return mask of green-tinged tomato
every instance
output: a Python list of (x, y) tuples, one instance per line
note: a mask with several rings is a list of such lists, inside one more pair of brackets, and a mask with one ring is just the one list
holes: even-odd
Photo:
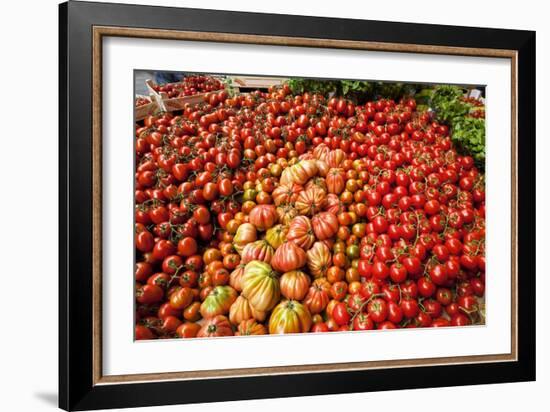
[(237, 298), (237, 291), (230, 286), (217, 286), (212, 289), (201, 305), (200, 310), (201, 315), (205, 318), (211, 318), (218, 315), (224, 315), (228, 313), (231, 306)]
[(280, 296), (280, 288), (278, 275), (267, 262), (256, 261), (252, 261), (245, 266), (244, 273), (241, 279), (242, 293), (248, 300), (255, 310), (262, 311), (267, 311), (273, 308), (279, 300)]
[(246, 201), (254, 201), (258, 193), (257, 192), (255, 189), (248, 189), (244, 191), (243, 196), (243, 200)]
[(299, 302), (292, 300), (286, 300), (277, 305), (273, 311), (269, 320), (269, 334), (300, 333), (308, 332), (310, 330), (312, 323), (312, 318), (307, 308)]
[(303, 185), (312, 177), (316, 175), (318, 171), (318, 167), (315, 160), (303, 160), (288, 168), (284, 169), (281, 175), (280, 183), (286, 185), (294, 183)]
[(349, 245), (346, 249), (346, 255), (351, 259), (356, 259), (358, 258), (360, 254), (360, 250), (358, 245)]
[(288, 226), (279, 224), (267, 230), (266, 235), (266, 239), (273, 248), (276, 249), (283, 244), (286, 240), (286, 235), (288, 231)]

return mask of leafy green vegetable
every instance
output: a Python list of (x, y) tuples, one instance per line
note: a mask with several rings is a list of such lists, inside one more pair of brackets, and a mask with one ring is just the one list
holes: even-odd
[(390, 99), (397, 100), (405, 96), (411, 96), (415, 94), (417, 86), (413, 84), (393, 83), (377, 82), (374, 86), (374, 98), (386, 98)]
[(230, 97), (234, 97), (236, 93), (236, 87), (231, 77), (226, 77), (223, 81), (224, 87)]
[(424, 88), (417, 92), (414, 96), (417, 103), (417, 105), (423, 105), (428, 106), (434, 92), (432, 88)]
[(452, 139), (458, 149), (471, 155), (478, 166), (483, 167), (485, 160), (485, 123), (484, 119), (467, 117), (456, 117), (451, 125)]
[(434, 87), (430, 100), (430, 105), (437, 114), (438, 119), (449, 124), (454, 118), (465, 116), (469, 111), (469, 105), (468, 105), (460, 100), (464, 93), (463, 90), (456, 86), (443, 85)]
[[(481, 118), (474, 118), (467, 116), (475, 108), (461, 99), (465, 91), (457, 86), (443, 85), (439, 85), (430, 91), (429, 106), (435, 111), (437, 120), (448, 124), (451, 129), (451, 139), (459, 151), (472, 156), (479, 168), (484, 169), (485, 159), (485, 120)], [(423, 97), (429, 95), (423, 91)]]
[(331, 95), (348, 98), (356, 103), (364, 103), (368, 100), (378, 98), (388, 98), (396, 100), (405, 95), (413, 95), (417, 89), (417, 85), (398, 83), (373, 82), (357, 80), (325, 80), (296, 78), (292, 78), (286, 82), (294, 93), (312, 92), (321, 94), (327, 97)]
[(299, 78), (293, 78), (287, 81), (287, 82), (293, 93), (300, 94), (306, 92), (318, 93), (326, 96), (330, 93), (336, 93), (339, 86), (338, 81), (326, 80), (322, 80)]
[(342, 94), (346, 95), (347, 94), (351, 91), (357, 91), (368, 92), (370, 89), (371, 85), (367, 82), (358, 81), (346, 80), (342, 80), (340, 83), (342, 90)]

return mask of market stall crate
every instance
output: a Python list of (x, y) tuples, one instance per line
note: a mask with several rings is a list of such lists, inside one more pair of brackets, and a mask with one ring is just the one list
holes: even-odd
[(270, 77), (248, 76), (235, 76), (230, 78), (233, 87), (241, 90), (244, 89), (267, 89), (272, 86), (278, 86), (282, 84), (289, 79), (277, 77)]
[(141, 106), (136, 106), (134, 111), (135, 113), (135, 121), (139, 121), (142, 120), (148, 116), (155, 114), (159, 111), (159, 107), (154, 97), (150, 97), (138, 95), (136, 98), (143, 98), (148, 99), (151, 103), (140, 105)]
[(154, 96), (160, 110), (167, 112), (182, 110), (189, 104), (196, 104), (204, 101), (205, 96), (210, 92), (199, 93), (192, 95), (187, 96), (175, 97), (170, 98), (166, 92), (157, 92), (157, 84), (153, 80), (149, 79), (145, 82), (150, 93)]

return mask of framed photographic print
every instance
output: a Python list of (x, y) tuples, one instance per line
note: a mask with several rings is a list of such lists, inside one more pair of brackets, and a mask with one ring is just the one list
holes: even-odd
[(60, 4), (60, 408), (79, 410), (535, 380), (535, 157), (535, 32), (83, 2)]

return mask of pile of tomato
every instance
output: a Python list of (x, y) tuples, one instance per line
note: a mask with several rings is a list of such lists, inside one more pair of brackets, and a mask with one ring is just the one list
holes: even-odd
[(180, 82), (161, 85), (155, 87), (156, 92), (166, 92), (169, 98), (190, 96), (202, 93), (217, 91), (224, 87), (222, 82), (215, 77), (203, 75), (192, 75), (183, 78)]
[(202, 104), (188, 105), (183, 111), (148, 117), (136, 126), (135, 250), (136, 339), (205, 337), (450, 326), (484, 324), (485, 277), (485, 179), (470, 156), (458, 154), (451, 142), (448, 127), (433, 121), (428, 112), (418, 113), (413, 97), (397, 101), (382, 99), (359, 105), (338, 97), (329, 99), (310, 93), (293, 95), (287, 86), (230, 97), (224, 90), (208, 94)]

